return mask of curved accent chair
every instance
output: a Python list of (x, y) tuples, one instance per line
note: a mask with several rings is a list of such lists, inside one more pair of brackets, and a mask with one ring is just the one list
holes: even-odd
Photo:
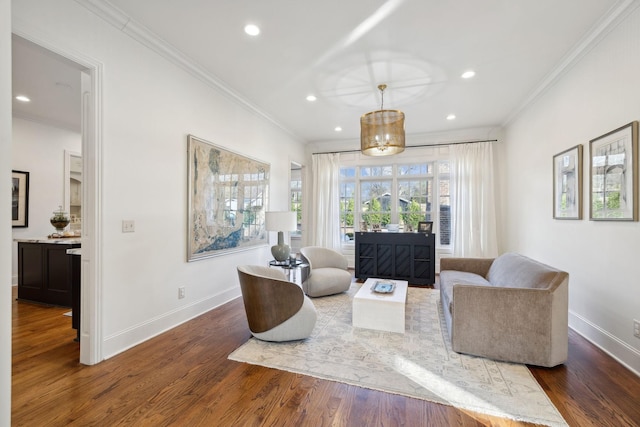
[(316, 246), (308, 246), (300, 249), (302, 260), (310, 265), (306, 277), (303, 272), (302, 288), (307, 295), (313, 297), (317, 297), (330, 295), (346, 291), (350, 288), (352, 280), (352, 274), (348, 270), (348, 266), (347, 259), (340, 253), (332, 249)]
[(285, 341), (300, 340), (309, 337), (315, 325), (317, 317), (316, 310), (311, 300), (305, 296), (300, 286), (287, 280), (283, 272), (279, 269), (273, 269), (265, 266), (245, 265), (237, 267), (243, 300), (250, 330), (253, 336), (263, 341)]

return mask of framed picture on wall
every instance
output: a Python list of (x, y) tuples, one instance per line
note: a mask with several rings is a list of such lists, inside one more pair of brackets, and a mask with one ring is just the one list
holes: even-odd
[(553, 156), (553, 218), (558, 219), (582, 219), (582, 196), (583, 180), (582, 175), (583, 153), (583, 145), (578, 145)]
[(29, 192), (29, 172), (13, 170), (12, 173), (12, 182), (11, 186), (12, 192), (12, 203), (11, 207), (12, 223), (12, 227), (28, 227)]
[(638, 122), (634, 121), (590, 141), (590, 203), (590, 220), (627, 221), (638, 221)]
[(188, 139), (188, 225), (187, 260), (193, 261), (223, 254), (268, 245), (268, 236), (265, 224), (265, 214), (268, 204), (270, 165), (237, 153), (189, 134)]

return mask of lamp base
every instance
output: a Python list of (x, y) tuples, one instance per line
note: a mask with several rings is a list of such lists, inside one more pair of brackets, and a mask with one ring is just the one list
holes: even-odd
[(274, 258), (278, 261), (282, 262), (288, 260), (290, 253), (290, 247), (284, 243), (284, 236), (282, 231), (278, 231), (278, 244), (271, 247), (271, 251)]
[(290, 251), (290, 247), (287, 245), (282, 244), (284, 245), (275, 245), (271, 247), (271, 253), (275, 260), (282, 262), (286, 261), (289, 259)]

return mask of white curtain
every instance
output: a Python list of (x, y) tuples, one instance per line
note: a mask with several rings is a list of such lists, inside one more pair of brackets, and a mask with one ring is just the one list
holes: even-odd
[(453, 223), (453, 250), (454, 256), (465, 257), (497, 257), (496, 196), (493, 142), (479, 142), (481, 143), (460, 144), (451, 146), (452, 151), (453, 207), (452, 219)]
[(312, 193), (309, 197), (312, 201), (310, 234), (308, 240), (309, 244), (339, 250), (341, 245), (340, 238), (340, 225), (339, 221), (340, 215), (339, 204), (340, 200), (339, 185), (340, 166), (338, 153), (312, 155)]

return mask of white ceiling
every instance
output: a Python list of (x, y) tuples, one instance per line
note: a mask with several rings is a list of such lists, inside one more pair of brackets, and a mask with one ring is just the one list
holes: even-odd
[[(405, 127), (408, 134), (414, 134), (503, 125), (568, 65), (629, 6), (632, 0), (446, 0), (334, 0), (312, 1), (276, 0), (109, 0), (91, 0), (92, 10), (100, 14), (115, 16), (129, 28), (141, 29), (165, 50), (174, 52), (202, 70), (215, 82), (305, 142), (359, 137), (359, 116), (381, 106), (377, 84), (386, 83), (384, 108), (399, 109), (406, 113)], [(38, 88), (30, 88), (31, 80), (47, 79), (49, 91), (65, 92), (65, 80), (44, 64), (32, 65), (37, 59), (27, 44), (14, 42), (14, 90), (46, 92), (42, 82)], [(242, 32), (246, 23), (255, 23), (262, 29), (259, 37), (251, 37)], [(476, 78), (465, 80), (459, 76), (468, 69), (476, 70)], [(304, 99), (314, 93), (318, 99), (313, 104)], [(62, 114), (59, 103), (48, 112)], [(13, 104), (19, 113), (26, 106)], [(337, 125), (344, 129), (339, 134), (333, 130)], [(454, 113), (457, 119), (450, 121), (445, 118)]]
[[(78, 132), (80, 131), (80, 83), (81, 67), (77, 64), (30, 42), (13, 34), (12, 45), (12, 71), (13, 115)], [(14, 98), (19, 95), (26, 95), (32, 100), (27, 103), (22, 103)]]

